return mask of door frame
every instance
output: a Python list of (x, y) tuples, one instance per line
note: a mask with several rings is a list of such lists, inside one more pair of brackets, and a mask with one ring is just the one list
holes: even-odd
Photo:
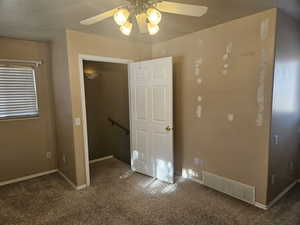
[[(82, 117), (82, 127), (83, 131), (84, 147), (84, 156), (86, 180), (86, 187), (90, 186), (90, 176), (89, 155), (88, 140), (87, 119), (86, 108), (85, 89), (84, 81), (83, 62), (84, 60), (88, 61), (112, 63), (125, 64), (129, 65), (129, 64), (135, 61), (128, 59), (115, 58), (98, 56), (95, 55), (79, 54), (79, 67), (80, 89), (81, 105)], [(128, 67), (128, 80), (129, 78), (129, 66)], [(129, 91), (129, 86), (128, 89)], [(130, 98), (129, 101), (130, 103)]]

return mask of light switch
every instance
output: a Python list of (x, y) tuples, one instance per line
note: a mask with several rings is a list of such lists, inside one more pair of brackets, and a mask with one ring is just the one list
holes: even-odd
[(275, 145), (278, 145), (279, 143), (279, 136), (278, 135), (274, 135)]
[(47, 152), (46, 154), (46, 158), (49, 159), (53, 158), (52, 157), (52, 153), (51, 152)]
[(81, 124), (81, 120), (78, 116), (76, 119), (75, 117), (75, 126), (80, 126)]

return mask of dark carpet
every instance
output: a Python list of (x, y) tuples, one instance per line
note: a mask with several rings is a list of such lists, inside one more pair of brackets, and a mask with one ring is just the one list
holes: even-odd
[(91, 165), (92, 184), (89, 188), (79, 191), (74, 190), (57, 174), (50, 175), (15, 184), (0, 187), (0, 225), (131, 225), (248, 225), (300, 225), (300, 188), (299, 184), (292, 190), (276, 205), (268, 211), (264, 211), (188, 180), (179, 180), (175, 185), (170, 185), (136, 173), (132, 173), (127, 165), (114, 159)]

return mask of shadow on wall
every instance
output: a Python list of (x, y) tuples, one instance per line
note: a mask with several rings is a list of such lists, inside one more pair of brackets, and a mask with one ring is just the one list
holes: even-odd
[(173, 61), (174, 65), (173, 64), (174, 73), (173, 86), (174, 86), (173, 90), (177, 90), (173, 93), (174, 96), (173, 115), (175, 127), (174, 136), (174, 154), (175, 164), (174, 166), (175, 170), (175, 174), (181, 174), (181, 172), (183, 168), (183, 159), (184, 157), (182, 149), (183, 147), (183, 140), (182, 136), (183, 124), (184, 121), (183, 118), (179, 116), (184, 114), (183, 113), (184, 108), (182, 104), (183, 98), (182, 94), (183, 84), (182, 80), (183, 68), (183, 56), (175, 56), (177, 57), (173, 57)]

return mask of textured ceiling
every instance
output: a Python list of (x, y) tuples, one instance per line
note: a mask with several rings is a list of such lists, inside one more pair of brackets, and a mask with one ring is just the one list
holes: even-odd
[(130, 37), (126, 37), (120, 33), (112, 18), (88, 27), (78, 24), (81, 20), (98, 14), (126, 3), (126, 0), (0, 0), (0, 36), (10, 37), (34, 40), (51, 40), (56, 33), (62, 31), (66, 28), (84, 32), (90, 32), (109, 37), (133, 40), (140, 40), (148, 42), (154, 42), (166, 40), (203, 29), (264, 10), (275, 7), (279, 8), (300, 21), (300, 0), (168, 0), (170, 1), (208, 6), (208, 13), (200, 18), (196, 18), (163, 13), (163, 19), (161, 25), (161, 30), (157, 35), (152, 38), (148, 35), (144, 35), (138, 34), (135, 29)]

